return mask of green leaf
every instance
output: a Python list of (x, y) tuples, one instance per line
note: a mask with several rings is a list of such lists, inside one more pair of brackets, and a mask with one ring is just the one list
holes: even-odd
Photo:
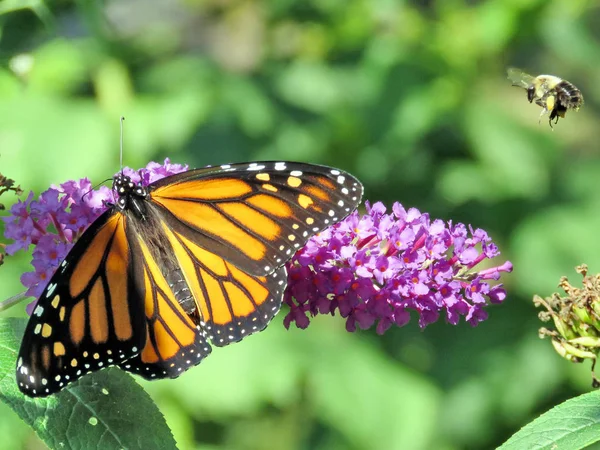
[(0, 15), (6, 14), (25, 9), (29, 9), (37, 15), (40, 20), (44, 23), (46, 27), (52, 30), (55, 29), (55, 23), (51, 12), (42, 0), (6, 0), (0, 3)]
[(499, 448), (505, 450), (529, 449), (534, 448), (539, 450), (548, 449), (568, 449), (573, 450), (585, 448), (591, 444), (600, 440), (600, 391), (595, 391), (569, 400), (555, 407), (523, 428)]
[(20, 342), (26, 323), (24, 319), (0, 319), (0, 399), (9, 406), (27, 423), (31, 426), (42, 440), (51, 448), (100, 448), (104, 449), (147, 448), (176, 449), (175, 441), (161, 413), (146, 392), (127, 373), (115, 368), (108, 369), (88, 375), (68, 386), (56, 395), (39, 399), (32, 399), (21, 394), (16, 384), (14, 373), (15, 362)]
[[(249, 420), (268, 408), (292, 414), (298, 413), (297, 405), (307, 405), (299, 413), (305, 423), (326, 424), (355, 449), (404, 449), (417, 450), (431, 448), (432, 439), (438, 426), (441, 391), (434, 387), (429, 380), (393, 363), (363, 335), (348, 333), (341, 318), (319, 317), (312, 319), (308, 330), (284, 329), (278, 318), (264, 331), (237, 344), (215, 349), (212, 355), (196, 367), (169, 383), (143, 382), (150, 392), (156, 393), (156, 400), (176, 398), (192, 416), (200, 422), (211, 420), (233, 428), (231, 417)], [(264, 448), (238, 446), (233, 448)]]
[(334, 71), (331, 67), (312, 63), (297, 63), (288, 66), (286, 70), (282, 73), (277, 82), (276, 89), (283, 99), (293, 105), (317, 113), (324, 113), (343, 102), (346, 98), (347, 94), (340, 82), (339, 72)]
[(71, 41), (59, 39), (55, 39), (48, 42), (29, 54), (31, 58), (31, 66), (20, 75), (28, 84), (33, 96), (55, 96), (64, 98), (78, 92), (88, 80), (88, 73), (96, 52), (90, 45), (81, 44), (77, 45)]
[(432, 448), (432, 438), (437, 427), (441, 392), (427, 380), (392, 362), (378, 351), (359, 334), (352, 334), (331, 328), (327, 323), (332, 318), (321, 318), (320, 322), (312, 319), (310, 336), (305, 337), (314, 344), (308, 362), (309, 367), (305, 380), (307, 387), (307, 399), (313, 404), (321, 420), (344, 435), (357, 448), (400, 449), (421, 449)]

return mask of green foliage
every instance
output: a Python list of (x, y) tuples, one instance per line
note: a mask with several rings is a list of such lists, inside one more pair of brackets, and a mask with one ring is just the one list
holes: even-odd
[(600, 406), (599, 402), (600, 392), (596, 391), (569, 400), (555, 407), (524, 427), (498, 449), (503, 450), (517, 450), (527, 448), (545, 449), (549, 450), (558, 448), (579, 449), (588, 448), (591, 444), (600, 441)]
[[(590, 389), (588, 365), (572, 365), (555, 354), (548, 342), (536, 339), (540, 324), (530, 298), (553, 292), (560, 277), (585, 261), (593, 272), (600, 271), (598, 227), (598, 89), (600, 44), (597, 33), (600, 10), (584, 0), (510, 0), (410, 2), (351, 0), (258, 2), (254, 1), (122, 2), (8, 1), (0, 2), (0, 172), (37, 193), (67, 179), (88, 176), (97, 184), (118, 170), (118, 117), (125, 115), (125, 164), (135, 167), (167, 157), (193, 166), (260, 159), (289, 159), (331, 164), (350, 171), (364, 181), (368, 201), (401, 202), (443, 219), (464, 222), (488, 230), (516, 270), (505, 278), (509, 295), (505, 303), (490, 310), (490, 319), (476, 328), (438, 323), (421, 332), (415, 322), (380, 336), (370, 332), (345, 333), (342, 320), (321, 321), (305, 331), (283, 329), (279, 315), (266, 331), (230, 348), (217, 349), (207, 360), (178, 379), (144, 384), (182, 448), (264, 448), (319, 449), (414, 448), (494, 448), (547, 409)], [(535, 74), (552, 73), (574, 82), (582, 91), (586, 102), (580, 112), (570, 112), (551, 131), (543, 118), (538, 126), (539, 106), (527, 104), (525, 92), (509, 85), (504, 72), (511, 65)], [(0, 301), (21, 291), (19, 275), (30, 269), (26, 258), (7, 257), (0, 269)], [(32, 435), (10, 410), (0, 408), (0, 435), (10, 428), (8, 448), (32, 447)], [(574, 429), (567, 408), (556, 408), (555, 428)], [(13, 361), (1, 366), (7, 386), (12, 380)], [(22, 305), (2, 314), (24, 317)], [(594, 410), (582, 405), (585, 418)], [(115, 370), (110, 377), (127, 378)]]
[[(271, 326), (258, 337), (251, 337), (243, 344), (220, 349), (218, 358), (211, 358), (201, 364), (201, 369), (189, 371), (181, 377), (169, 383), (142, 382), (149, 392), (159, 397), (170, 395), (178, 399), (187, 411), (198, 419), (224, 420), (233, 416), (258, 414), (264, 408), (271, 405), (289, 414), (299, 405), (314, 411), (314, 419), (336, 430), (360, 448), (428, 448), (436, 423), (440, 394), (431, 384), (389, 361), (383, 353), (376, 351), (357, 336), (348, 334), (340, 326), (333, 330), (326, 319), (320, 319), (311, 325), (310, 331), (286, 330), (278, 323)], [(397, 420), (407, 425), (400, 430), (395, 427)], [(399, 409), (392, 415), (382, 413)], [(306, 338), (299, 339), (299, 334), (307, 334)], [(314, 427), (304, 419), (305, 426)]]
[(54, 19), (51, 12), (48, 8), (43, 0), (5, 0), (0, 5), (0, 15), (11, 13), (21, 10), (31, 10), (49, 29), (53, 29)]
[(17, 355), (26, 321), (22, 319), (2, 319), (0, 326), (0, 400), (9, 406), (27, 423), (32, 427), (40, 438), (51, 448), (87, 449), (92, 448), (118, 449), (127, 448), (149, 448), (176, 449), (175, 441), (160, 412), (150, 398), (130, 376), (117, 369), (108, 369), (83, 378), (54, 396), (38, 399), (27, 398), (18, 390), (14, 375)]

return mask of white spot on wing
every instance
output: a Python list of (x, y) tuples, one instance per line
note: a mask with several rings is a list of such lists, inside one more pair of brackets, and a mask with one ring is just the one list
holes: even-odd
[(56, 283), (53, 283), (49, 285), (47, 289), (47, 293), (46, 295), (47, 297), (51, 296), (55, 289), (56, 289), (57, 285)]

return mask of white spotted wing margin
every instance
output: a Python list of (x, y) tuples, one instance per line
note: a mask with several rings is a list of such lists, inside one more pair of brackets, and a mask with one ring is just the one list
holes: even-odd
[[(26, 320), (19, 318), (5, 318), (0, 321), (0, 362), (0, 377), (3, 381), (0, 390), (0, 401), (8, 406), (28, 425), (33, 429), (45, 446), (52, 449), (86, 449), (90, 448), (103, 449), (149, 449), (158, 448), (168, 450), (175, 450), (177, 446), (163, 416), (148, 394), (131, 376), (116, 368), (93, 373), (66, 387), (59, 393), (51, 397), (33, 399), (20, 394), (14, 382), (14, 365), (9, 362), (15, 360), (26, 324)], [(5, 442), (12, 442), (11, 437), (4, 437), (2, 448), (13, 448)]]
[[(273, 318), (279, 311), (281, 306), (287, 277), (286, 267), (279, 268), (269, 276), (261, 278), (261, 283), (268, 292), (268, 297), (260, 303), (252, 298), (251, 293), (246, 290), (243, 283), (237, 280), (235, 276), (250, 277), (249, 275), (240, 273), (239, 269), (230, 266), (228, 276), (223, 277), (204, 265), (201, 261), (197, 261), (196, 271), (203, 289), (207, 298), (208, 294), (206, 285), (201, 281), (207, 277), (213, 278), (212, 282), (217, 283), (225, 294), (228, 290), (225, 285), (230, 283), (236, 286), (245, 298), (252, 303), (253, 308), (252, 312), (246, 315), (236, 315), (236, 308), (235, 304), (240, 298), (233, 299), (225, 296), (226, 306), (230, 316), (227, 323), (215, 323), (211, 301), (206, 302), (205, 306), (209, 311), (204, 314), (193, 313), (191, 317), (198, 316), (197, 336), (194, 343), (186, 346), (179, 342), (180, 349), (175, 354), (168, 358), (159, 357), (151, 362), (144, 358), (143, 352), (119, 364), (122, 369), (135, 373), (149, 380), (165, 378), (176, 378), (192, 367), (199, 364), (203, 359), (211, 353), (211, 347), (208, 341), (219, 348), (240, 341), (250, 335), (264, 330)], [(149, 324), (149, 337), (146, 347), (157, 346), (152, 324), (158, 318), (148, 318)]]
[[(57, 269), (39, 299), (26, 328), (17, 359), (16, 374), (18, 387), (24, 394), (34, 397), (51, 395), (89, 372), (117, 364), (139, 352), (145, 341), (145, 324), (141, 300), (137, 294), (133, 279), (133, 266), (126, 260), (131, 256), (124, 230), (124, 215), (114, 210), (109, 210), (102, 215), (86, 230)], [(117, 288), (109, 286), (118, 279), (122, 281)]]

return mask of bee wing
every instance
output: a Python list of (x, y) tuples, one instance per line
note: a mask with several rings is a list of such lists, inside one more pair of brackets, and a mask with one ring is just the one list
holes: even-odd
[(533, 84), (535, 78), (530, 75), (525, 73), (519, 69), (510, 67), (507, 70), (508, 79), (512, 82), (513, 86), (521, 87), (526, 89)]

